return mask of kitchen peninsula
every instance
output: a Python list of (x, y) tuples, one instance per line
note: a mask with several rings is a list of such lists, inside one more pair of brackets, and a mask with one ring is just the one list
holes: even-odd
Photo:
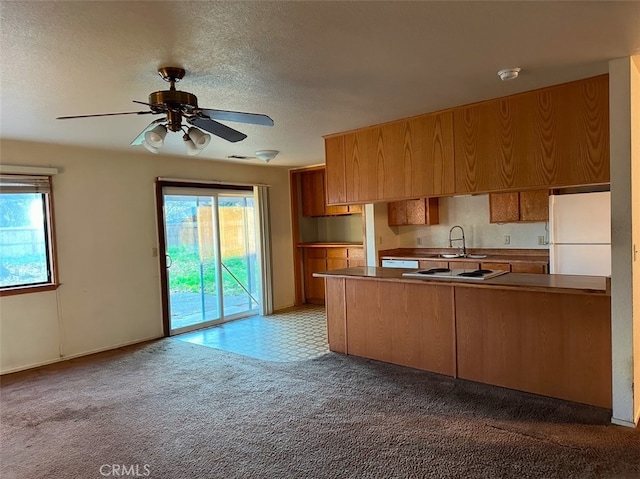
[(315, 274), (325, 279), (329, 346), (332, 351), (402, 365), (455, 377), (607, 408), (611, 408), (611, 314), (610, 280), (605, 277), (510, 273), (480, 281), (457, 279), (416, 279), (403, 277), (402, 273), (412, 270), (397, 268), (356, 267)]

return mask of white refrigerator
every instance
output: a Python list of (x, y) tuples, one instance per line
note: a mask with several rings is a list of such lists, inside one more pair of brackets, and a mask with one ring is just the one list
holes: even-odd
[(550, 274), (556, 274), (611, 276), (611, 209), (610, 192), (594, 192), (550, 196), (549, 223), (550, 249)]

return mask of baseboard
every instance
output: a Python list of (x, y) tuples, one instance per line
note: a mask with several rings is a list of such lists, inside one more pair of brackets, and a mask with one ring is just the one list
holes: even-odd
[(58, 358), (17, 367), (2, 371), (0, 371), (0, 376), (3, 375), (10, 374), (35, 368), (57, 363), (81, 357), (99, 353), (116, 349), (161, 338), (165, 336), (156, 336), (140, 339), (96, 349), (70, 355), (62, 356)]
[(616, 425), (634, 428), (636, 427), (636, 423), (630, 421), (613, 418), (612, 417), (611, 422), (611, 423)]

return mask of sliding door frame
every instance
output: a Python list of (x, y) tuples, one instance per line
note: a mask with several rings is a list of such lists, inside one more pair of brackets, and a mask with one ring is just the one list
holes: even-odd
[(167, 248), (164, 227), (164, 198), (163, 189), (167, 187), (190, 188), (212, 190), (210, 189), (254, 192), (254, 187), (246, 185), (219, 184), (182, 181), (176, 181), (157, 179), (155, 184), (156, 206), (157, 233), (158, 237), (158, 253), (159, 259), (161, 291), (163, 336), (169, 338), (171, 331), (171, 325), (169, 297), (169, 290), (167, 270), (167, 258), (166, 254)]

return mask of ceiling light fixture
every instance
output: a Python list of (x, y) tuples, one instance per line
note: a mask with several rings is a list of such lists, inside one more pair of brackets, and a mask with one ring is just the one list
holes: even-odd
[(145, 132), (144, 137), (144, 141), (149, 145), (157, 149), (162, 148), (167, 132), (167, 128), (161, 124), (157, 124), (154, 128), (150, 130)]
[(200, 150), (204, 149), (211, 141), (211, 136), (194, 127), (190, 127), (187, 133), (190, 139), (193, 143), (196, 148)]
[(142, 143), (143, 146), (149, 151), (154, 154), (158, 154), (159, 150), (159, 148), (157, 148), (148, 143), (146, 140), (143, 140)]
[(255, 152), (255, 156), (259, 159), (263, 160), (266, 163), (268, 163), (276, 157), (279, 152), (280, 151), (274, 150), (259, 150)]
[(197, 147), (193, 140), (192, 141), (188, 134), (184, 134), (183, 138), (187, 152), (188, 156), (194, 156), (198, 154), (202, 151), (202, 149)]
[(513, 68), (509, 68), (498, 71), (498, 75), (502, 81), (507, 81), (515, 79), (518, 77), (521, 70), (521, 68), (515, 67)]

